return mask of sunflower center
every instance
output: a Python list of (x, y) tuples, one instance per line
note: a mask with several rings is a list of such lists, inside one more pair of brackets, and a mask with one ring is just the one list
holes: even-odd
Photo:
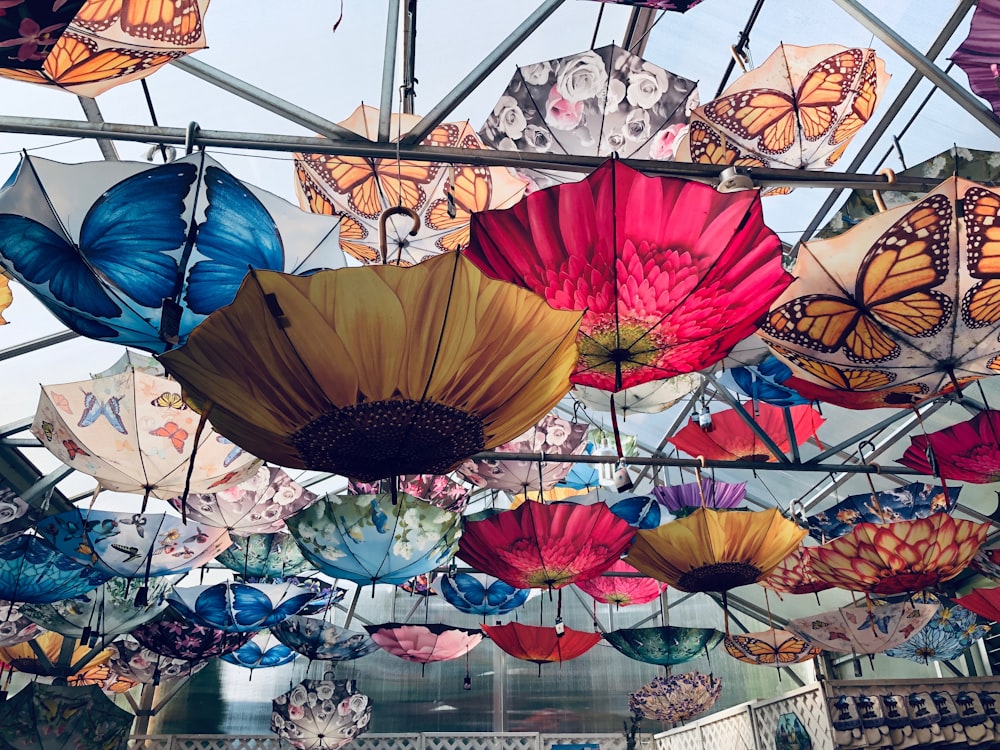
[(612, 374), (619, 369), (624, 372), (638, 370), (650, 366), (655, 366), (664, 355), (664, 350), (669, 344), (658, 330), (650, 330), (649, 326), (640, 321), (630, 321), (624, 320), (615, 325), (610, 320), (591, 328), (579, 340), (580, 361), (578, 369), (589, 372)]
[(761, 575), (761, 570), (755, 566), (744, 562), (718, 562), (693, 569), (683, 574), (678, 580), (676, 588), (686, 592), (722, 592), (732, 588), (756, 582)]

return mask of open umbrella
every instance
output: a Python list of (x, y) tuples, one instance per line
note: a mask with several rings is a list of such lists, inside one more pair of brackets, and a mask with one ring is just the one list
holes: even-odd
[(23, 535), (0, 545), (0, 600), (19, 602), (46, 603), (81, 595), (99, 586), (111, 577), (111, 573), (77, 562), (72, 558), (50, 547), (34, 535)]
[(208, 425), (199, 428), (198, 415), (184, 403), (179, 383), (166, 376), (135, 366), (126, 354), (107, 374), (89, 380), (42, 386), (38, 406), (31, 429), (42, 445), (66, 465), (97, 479), (100, 488), (168, 499), (184, 493), (186, 489), (196, 492), (211, 492), (237, 483), (256, 472), (259, 464), (256, 458), (227, 442)]
[[(341, 216), (340, 241), (344, 252), (365, 263), (391, 263), (410, 265), (442, 252), (458, 250), (468, 243), (470, 213), (515, 204), (524, 193), (525, 184), (505, 169), (402, 160), (296, 153), (296, 186), (301, 206), (316, 213)], [(423, 145), (477, 149), (485, 148), (468, 122), (439, 124), (423, 141)], [(341, 125), (371, 140), (378, 140), (380, 111), (363, 104)], [(391, 138), (399, 139), (420, 122), (420, 116), (393, 113), (390, 118)], [(393, 209), (404, 209), (418, 217), (415, 229), (401, 210), (393, 215)], [(380, 245), (380, 237), (385, 234), (387, 257)], [(386, 220), (384, 230), (380, 223), (384, 211)]]
[(778, 356), (790, 365), (797, 381), (794, 386), (801, 394), (850, 408), (905, 407), (956, 388), (976, 378), (995, 373), (996, 343), (989, 333), (1000, 321), (1000, 309), (995, 300), (1000, 277), (993, 269), (994, 244), (988, 239), (1000, 212), (1000, 193), (967, 180), (952, 177), (931, 190), (923, 199), (887, 210), (832, 238), (801, 245), (794, 270), (797, 279), (774, 304), (759, 333)]
[(380, 647), (366, 633), (351, 631), (318, 617), (293, 615), (272, 626), (271, 631), (277, 639), (290, 648), (312, 660), (317, 660), (338, 662), (357, 659), (377, 651)]
[(383, 583), (402, 584), (412, 577), (447, 563), (454, 555), (461, 532), (461, 514), (440, 509), (404, 494), (399, 494), (394, 505), (392, 495), (329, 495), (287, 520), (289, 530), (296, 540), (305, 558), (327, 575), (362, 583)]
[(331, 471), (369, 482), (400, 474), (445, 473), (469, 456), (514, 438), (540, 419), (569, 389), (568, 377), (576, 357), (574, 340), (580, 315), (551, 309), (540, 297), (508, 284), (490, 281), (457, 253), (435, 257), (411, 269), (383, 266), (322, 271), (306, 278), (263, 271), (250, 273), (235, 301), (202, 323), (185, 346), (160, 358), (185, 387), (185, 396), (210, 416), (214, 426), (240, 446), (282, 466)]
[(15, 645), (35, 638), (44, 632), (44, 628), (30, 620), (21, 612), (19, 603), (0, 600), (0, 647)]
[(405, 493), (439, 508), (461, 513), (471, 499), (469, 488), (445, 475), (422, 474), (397, 476), (375, 482), (364, 482), (352, 479), (348, 480), (348, 494), (365, 494), (369, 495), (390, 494), (394, 491)]
[(941, 601), (932, 594), (925, 592), (912, 597), (912, 601), (923, 603), (938, 603), (939, 607), (934, 616), (926, 626), (901, 645), (886, 651), (887, 656), (907, 659), (925, 664), (935, 661), (947, 661), (957, 658), (976, 641), (982, 638), (990, 632), (990, 624), (981, 624), (977, 614), (960, 605)]
[(579, 631), (564, 627), (561, 633), (555, 627), (544, 627), (530, 626), (515, 622), (502, 625), (482, 625), (482, 629), (491, 640), (506, 653), (516, 658), (538, 664), (538, 674), (541, 675), (541, 667), (543, 663), (563, 662), (578, 658), (595, 646), (601, 639), (601, 633)]
[(705, 655), (722, 641), (724, 634), (720, 631), (710, 628), (666, 626), (619, 629), (605, 633), (603, 637), (617, 650), (630, 658), (643, 662), (667, 667), (677, 665)]
[[(616, 45), (610, 45), (561, 58), (520, 66), (479, 132), (485, 142), (498, 150), (608, 157), (615, 153), (624, 158), (670, 160), (686, 125), (688, 112), (697, 104), (696, 83), (661, 68)], [(519, 168), (517, 172), (525, 177), (533, 190), (580, 179), (578, 174), (555, 171)]]
[(832, 588), (831, 584), (818, 579), (812, 572), (812, 556), (814, 548), (799, 546), (794, 549), (768, 576), (758, 582), (763, 587), (781, 593), (800, 594), (815, 593)]
[(49, 678), (75, 678), (92, 668), (107, 664), (111, 654), (107, 648), (91, 647), (76, 640), (51, 632), (44, 632), (32, 640), (0, 648), (0, 663), (5, 663), (15, 671), (34, 676)]
[(272, 533), (270, 534), (253, 534), (235, 537), (232, 545), (217, 556), (216, 561), (245, 579), (258, 579), (269, 578), (279, 579), (297, 575), (314, 567), (304, 556), (293, 538), (289, 533)]
[(800, 395), (785, 383), (793, 376), (791, 370), (785, 363), (770, 355), (758, 364), (731, 367), (721, 376), (720, 382), (741, 392), (756, 403), (761, 402), (780, 407), (790, 407), (809, 403), (808, 399)]
[(702, 0), (596, 0), (599, 2), (622, 5), (672, 11), (683, 13), (695, 6), (699, 4)]
[(889, 490), (849, 496), (825, 511), (814, 514), (807, 518), (810, 536), (822, 542), (837, 538), (849, 532), (859, 523), (889, 523), (927, 517), (935, 513), (950, 513), (955, 507), (961, 487), (948, 488), (918, 482)]
[(49, 685), (32, 681), (15, 695), (0, 705), (0, 724), (3, 728), (3, 744), (15, 750), (59, 750), (71, 748), (84, 748), (96, 750), (126, 750), (134, 715), (114, 705), (97, 686), (74, 687)]
[(1000, 480), (1000, 411), (985, 409), (972, 418), (929, 434), (922, 434), (911, 437), (911, 444), (899, 460), (900, 464), (931, 475), (976, 484), (988, 484)]
[(42, 516), (42, 511), (31, 506), (10, 488), (0, 486), (0, 544), (9, 541), (29, 528), (33, 527)]
[(976, 588), (967, 595), (955, 599), (954, 602), (992, 622), (1000, 622), (1000, 588)]
[(147, 648), (132, 636), (126, 635), (109, 645), (111, 653), (110, 665), (112, 672), (122, 677), (144, 684), (158, 684), (162, 680), (176, 679), (192, 676), (206, 667), (209, 663), (207, 659), (193, 659), (160, 654)]
[(662, 677), (656, 677), (637, 691), (630, 693), (628, 697), (629, 709), (633, 715), (673, 723), (683, 721), (703, 713), (713, 706), (721, 694), (723, 680), (698, 672), (692, 672)]
[[(715, 460), (777, 461), (768, 448), (746, 422), (733, 408), (711, 414), (711, 426), (709, 430), (691, 421), (668, 440), (672, 445), (692, 456)], [(766, 403), (760, 403), (754, 420), (763, 432), (770, 436), (778, 448), (786, 453), (791, 447), (783, 409)], [(807, 405), (788, 407), (792, 419), (796, 444), (800, 445), (816, 435), (817, 430), (825, 420), (818, 411)]]
[(368, 696), (357, 692), (355, 680), (334, 680), (325, 678), (321, 680), (306, 679), (272, 701), (271, 731), (300, 750), (336, 750), (346, 745), (359, 735), (367, 731), (370, 723), (372, 710)]
[(287, 584), (220, 583), (215, 585), (176, 588), (168, 594), (168, 599), (173, 608), (183, 616), (205, 626), (222, 630), (229, 633), (247, 633), (270, 627), (291, 615), (296, 614), (312, 600), (313, 595), (311, 591)]
[(474, 214), (469, 248), (463, 252), (488, 274), (531, 289), (559, 309), (585, 311), (579, 337), (580, 352), (572, 382), (611, 392), (701, 369), (720, 361), (732, 347), (755, 330), (763, 313), (792, 279), (781, 267), (780, 241), (763, 223), (759, 197), (753, 190), (722, 195), (706, 184), (675, 178), (647, 177), (616, 160), (609, 160), (581, 182), (560, 185), (531, 194), (511, 209)]
[(560, 588), (576, 581), (595, 577), (611, 567), (629, 546), (635, 531), (628, 523), (615, 515), (602, 503), (587, 506), (568, 503), (548, 504), (527, 502), (515, 509), (504, 511), (485, 519), (465, 522), (463, 534), (459, 542), (458, 556), (479, 571), (496, 577), (517, 588)]
[[(635, 568), (622, 560), (618, 560), (601, 575), (591, 578), (577, 581), (576, 586), (599, 602), (609, 604), (614, 604), (620, 607), (647, 603), (657, 599), (668, 586), (652, 578), (639, 576)], [(623, 573), (629, 575), (614, 575)]]
[(473, 648), (481, 642), (483, 635), (480, 630), (474, 630), (437, 623), (422, 625), (411, 625), (396, 623), (385, 623), (377, 625), (366, 625), (365, 628), (374, 642), (382, 649), (402, 659), (422, 664), (456, 659), (465, 656)]
[(21, 2), (9, 3), (4, 7), (5, 13), (0, 18), (0, 35), (5, 41), (0, 43), (0, 70), (39, 70), (70, 23), (87, 0), (69, 0), (63, 3), (33, 3)]
[(629, 412), (656, 413), (666, 410), (697, 389), (701, 384), (703, 378), (700, 373), (686, 373), (663, 380), (656, 380), (627, 388), (610, 395), (602, 389), (579, 385), (574, 386), (570, 394), (590, 409), (609, 413), (613, 409), (627, 419)]
[(531, 593), (531, 588), (516, 588), (500, 579), (491, 580), (486, 576), (461, 572), (441, 576), (435, 584), (446, 601), (461, 612), (477, 615), (483, 618), (494, 615), (505, 614), (516, 609), (525, 603)]
[(735, 658), (745, 663), (781, 668), (791, 664), (809, 661), (822, 652), (822, 649), (786, 630), (772, 628), (765, 631), (726, 635), (724, 642), (726, 651)]
[(0, 25), (0, 57), (4, 48), (18, 47), (12, 56), (18, 63), (13, 65), (0, 63), (0, 76), (20, 81), (58, 87), (80, 96), (94, 97), (118, 85), (146, 77), (171, 61), (206, 47), (203, 19), (210, 0), (192, 0), (182, 3), (163, 2), (159, 0), (129, 0), (109, 3), (102, 0), (72, 1), (67, 3), (53, 2), (52, 17), (38, 18), (33, 9), (49, 3), (23, 3), (33, 6), (31, 17), (22, 17), (16, 31), (10, 28), (11, 22), (23, 15), (17, 12), (6, 14), (14, 17)]
[(1000, 114), (1000, 48), (997, 42), (1000, 31), (1000, 4), (995, 0), (981, 0), (977, 5), (972, 18), (969, 34), (950, 58), (956, 64), (967, 74), (972, 91), (988, 101), (994, 112)]
[(660, 504), (673, 514), (677, 516), (687, 515), (700, 507), (715, 509), (729, 509), (737, 507), (745, 498), (746, 490), (746, 482), (730, 483), (699, 477), (697, 482), (674, 485), (653, 487), (652, 494)]
[(204, 625), (194, 621), (185, 614), (171, 606), (157, 618), (131, 631), (130, 636), (151, 651), (165, 656), (192, 661), (203, 661), (235, 650), (247, 642), (254, 635), (253, 631), (245, 632), (230, 632), (222, 628)]
[(234, 651), (224, 654), (220, 658), (225, 662), (252, 670), (262, 668), (271, 668), (285, 665), (292, 662), (299, 654), (286, 645), (280, 642), (274, 643), (270, 634), (258, 634), (245, 644)]
[(830, 611), (790, 620), (787, 627), (790, 631), (828, 651), (861, 654), (875, 654), (900, 645), (919, 631), (931, 620), (938, 608), (936, 604), (903, 602), (892, 604), (870, 604), (852, 605)]
[(26, 155), (14, 175), (0, 191), (0, 266), (33, 293), (61, 322), (82, 335), (160, 353), (183, 339), (207, 314), (231, 302), (249, 267), (296, 273), (345, 266), (345, 258), (337, 243), (337, 220), (313, 216), (271, 194), (243, 183), (201, 151), (164, 165), (115, 161), (66, 165)]

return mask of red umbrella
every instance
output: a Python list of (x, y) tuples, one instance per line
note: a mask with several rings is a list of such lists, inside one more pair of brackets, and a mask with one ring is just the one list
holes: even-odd
[(911, 437), (911, 444), (899, 461), (903, 465), (930, 475), (978, 484), (985, 484), (1000, 481), (1000, 411), (984, 410), (971, 419), (933, 433)]
[[(710, 432), (691, 421), (668, 441), (680, 450), (692, 456), (713, 460), (776, 461), (758, 436), (734, 409), (711, 414), (711, 427)], [(780, 450), (787, 452), (790, 446), (782, 408), (762, 402), (758, 404), (759, 414), (753, 419), (765, 434), (770, 436)], [(825, 421), (818, 411), (807, 405), (788, 407), (792, 419), (796, 441), (800, 445), (815, 435), (819, 427)]]
[(559, 588), (577, 581), (595, 577), (611, 567), (629, 547), (635, 532), (628, 522), (613, 514), (604, 503), (581, 505), (569, 503), (545, 504), (529, 501), (512, 510), (508, 510), (478, 521), (465, 521), (457, 555), (479, 571), (500, 579), (516, 588)]
[(832, 588), (832, 584), (820, 580), (812, 573), (812, 558), (813, 548), (809, 548), (800, 546), (787, 556), (769, 576), (759, 582), (761, 586), (782, 593), (798, 594), (815, 593)]
[(1000, 587), (976, 589), (964, 596), (954, 599), (955, 603), (993, 622), (1000, 622)]
[(579, 332), (580, 355), (572, 382), (614, 392), (644, 383), (703, 369), (723, 359), (733, 346), (751, 334), (791, 278), (782, 268), (780, 241), (764, 224), (757, 191), (722, 194), (705, 184), (676, 178), (648, 177), (612, 159), (581, 182), (561, 185), (533, 193), (510, 209), (487, 211), (473, 215), (467, 256), (489, 275), (534, 290), (557, 309), (586, 311)]
[(647, 603), (657, 599), (668, 585), (653, 578), (641, 576), (634, 567), (619, 559), (607, 572), (612, 573), (626, 573), (631, 575), (604, 575), (585, 580), (578, 581), (576, 586), (599, 602), (624, 606)]
[(561, 636), (556, 628), (530, 626), (513, 622), (502, 625), (482, 625), (483, 630), (503, 651), (516, 658), (538, 664), (540, 673), (541, 664), (546, 663), (567, 661), (579, 657), (595, 646), (601, 639), (600, 633), (580, 631), (565, 627)]

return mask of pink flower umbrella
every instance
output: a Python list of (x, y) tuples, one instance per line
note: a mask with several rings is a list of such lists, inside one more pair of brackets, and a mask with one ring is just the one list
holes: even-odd
[(481, 642), (483, 635), (481, 631), (441, 624), (411, 625), (396, 623), (386, 623), (378, 625), (365, 626), (372, 640), (384, 650), (402, 659), (423, 664), (456, 659), (464, 656), (473, 648)]
[(945, 479), (951, 479), (977, 484), (987, 484), (1000, 480), (1000, 411), (984, 410), (971, 419), (929, 434), (911, 437), (911, 444), (899, 461), (903, 465)]
[(614, 604), (621, 606), (627, 606), (647, 603), (657, 599), (668, 586), (653, 578), (641, 576), (634, 567), (619, 559), (606, 571), (609, 575), (604, 575), (576, 582), (577, 587), (601, 603)]

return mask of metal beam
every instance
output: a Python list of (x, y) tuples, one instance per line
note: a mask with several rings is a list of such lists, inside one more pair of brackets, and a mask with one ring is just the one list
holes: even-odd
[(61, 481), (70, 475), (75, 470), (69, 466), (61, 466), (61, 467), (49, 473), (37, 481), (26, 491), (21, 494), (22, 499), (32, 505), (32, 501), (45, 495)]
[[(95, 123), (103, 123), (104, 120), (97, 103), (95, 99), (89, 97), (77, 96), (78, 100), (88, 121)], [(120, 158), (113, 142), (106, 139), (99, 139), (97, 142), (102, 154), (106, 160), (113, 161), (118, 161)]]
[(631, 11), (621, 46), (633, 54), (640, 57), (644, 55), (648, 40), (649, 34), (656, 21), (656, 12), (653, 8), (635, 7)]
[[(913, 415), (909, 410), (898, 410), (895, 414), (867, 428), (847, 439), (831, 447), (814, 457), (808, 459), (805, 463), (819, 463), (839, 454), (845, 448), (855, 445), (859, 442), (906, 418)], [(945, 405), (948, 401), (941, 400), (925, 406), (918, 407), (922, 417), (928, 417)]]
[(861, 5), (857, 0), (832, 0), (839, 6), (871, 32), (911, 65), (996, 136), (1000, 137), (1000, 120), (975, 96), (942, 71), (930, 60), (869, 10)]
[(0, 350), (0, 361), (11, 359), (22, 355), (41, 350), (50, 346), (65, 342), (80, 337), (80, 334), (67, 330), (35, 339)]
[(400, 7), (400, 0), (390, 0), (386, 26), (379, 119), (377, 140), (381, 142), (390, 142), (390, 122), (394, 104), (396, 55), (398, 44), (398, 27)]

